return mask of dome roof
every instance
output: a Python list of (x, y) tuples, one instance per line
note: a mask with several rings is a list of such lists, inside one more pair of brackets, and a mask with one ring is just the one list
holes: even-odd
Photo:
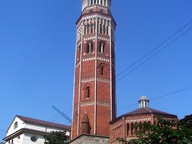
[(148, 100), (146, 96), (141, 96), (140, 101), (143, 100)]

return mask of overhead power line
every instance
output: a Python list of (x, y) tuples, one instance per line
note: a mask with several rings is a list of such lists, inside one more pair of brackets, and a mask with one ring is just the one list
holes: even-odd
[[(179, 93), (189, 90), (191, 90), (192, 89), (192, 85), (191, 87), (184, 88), (179, 90), (168, 93), (163, 95), (159, 96), (149, 99), (151, 101), (164, 97), (168, 96)], [(125, 108), (134, 106), (138, 104), (139, 103), (135, 103), (133, 104), (119, 108), (116, 110), (124, 109)]]
[[(181, 34), (174, 39), (170, 42), (160, 49), (158, 50), (158, 48), (160, 48), (164, 44), (170, 40), (180, 32), (192, 23), (192, 20), (190, 20), (190, 21), (178, 30), (173, 34), (150, 51), (145, 55), (135, 62), (120, 73), (116, 76), (116, 78), (120, 76), (121, 76), (118, 80), (117, 79), (117, 83), (119, 81), (137, 69), (145, 63), (154, 57), (161, 52), (166, 48), (176, 41), (192, 29), (192, 26), (186, 30)], [(65, 113), (69, 113), (66, 111), (70, 110), (71, 112), (72, 107), (78, 104), (80, 102), (77, 102), (77, 103), (70, 107), (65, 110)], [(105, 85), (104, 83), (102, 91), (97, 92), (99, 93), (104, 91), (106, 83)], [(130, 68), (134, 67), (133, 69)], [(130, 71), (127, 70), (131, 69)], [(156, 51), (157, 49), (158, 51)], [(124, 75), (122, 76), (120, 75)], [(125, 73), (126, 72), (128, 73)]]
[[(125, 74), (117, 80), (117, 82), (119, 81), (126, 76), (134, 71), (148, 61), (155, 56), (161, 52), (166, 48), (169, 46), (181, 37), (192, 29), (192, 26), (181, 34), (166, 45), (160, 49), (156, 52), (153, 55), (152, 53), (165, 43), (173, 37), (182, 30), (190, 24), (192, 23), (192, 19), (190, 22), (185, 25), (185, 26), (180, 29), (175, 33), (168, 38), (163, 42), (153, 49), (148, 53), (141, 58), (130, 66), (123, 71), (117, 76), (119, 76), (126, 72), (128, 70), (135, 66), (135, 65), (145, 58), (147, 58), (144, 61), (139, 64), (134, 68), (130, 71)], [(149, 57), (148, 58), (146, 57), (150, 55), (151, 53), (152, 55)]]
[(131, 68), (138, 63), (151, 54), (160, 47), (167, 42), (176, 35), (189, 25), (192, 23), (192, 20), (190, 21), (178, 30), (173, 34), (170, 36), (165, 40), (158, 45), (154, 48), (151, 50), (145, 55), (135, 62), (129, 66), (124, 70), (117, 75), (116, 77), (120, 76), (121, 75)]
[(4, 130), (0, 129), (1, 132), (6, 133)]

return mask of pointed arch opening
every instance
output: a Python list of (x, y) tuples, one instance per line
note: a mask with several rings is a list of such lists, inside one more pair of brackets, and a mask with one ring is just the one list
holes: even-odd
[(99, 42), (99, 48), (98, 49), (99, 53), (105, 53), (105, 42)]
[(88, 87), (90, 86), (86, 87), (85, 92), (86, 90), (86, 98), (90, 98), (90, 87)]
[(98, 75), (101, 76), (105, 76), (106, 74), (106, 72), (105, 72), (107, 68), (107, 65), (103, 63), (101, 64), (99, 64), (98, 69)]
[(84, 97), (85, 99), (89, 99), (91, 96), (91, 87), (88, 83), (84, 88)]
[(88, 42), (86, 46), (86, 53), (92, 53), (93, 51), (93, 42)]

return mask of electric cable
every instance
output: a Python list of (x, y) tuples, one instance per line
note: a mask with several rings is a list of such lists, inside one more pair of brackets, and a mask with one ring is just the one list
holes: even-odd
[[(169, 40), (181, 31), (190, 24), (192, 23), (192, 20), (190, 21), (177, 31), (161, 43), (157, 46), (154, 48), (149, 52), (134, 63), (128, 67), (119, 74), (116, 77), (116, 78), (124, 73), (129, 69), (141, 61), (156, 50), (157, 49), (160, 47)], [(165, 46), (156, 52), (151, 56), (141, 63), (135, 67), (135, 68), (128, 72), (117, 80), (116, 82), (120, 81), (122, 79), (126, 76), (134, 71), (145, 63), (158, 54), (166, 48), (177, 40), (192, 29), (192, 27), (191, 27), (185, 31), (180, 35), (173, 40)], [(64, 111), (66, 112), (64, 113), (69, 113), (66, 111), (70, 110), (71, 113), (71, 108), (79, 103), (78, 101), (77, 103), (72, 106)], [(104, 89), (104, 86), (107, 84), (104, 84), (103, 87)], [(103, 90), (100, 91), (103, 92)]]
[(169, 40), (181, 31), (186, 27), (192, 23), (192, 20), (190, 21), (181, 28), (178, 30), (173, 34), (167, 38), (167, 39), (162, 42), (157, 46), (151, 50), (145, 55), (135, 62), (129, 66), (124, 70), (117, 75), (116, 77), (120, 76), (121, 75), (129, 69), (138, 63), (153, 52), (160, 47)]
[(132, 70), (121, 77), (116, 81), (118, 82), (119, 81), (126, 76), (134, 71), (142, 65), (148, 61), (155, 56), (161, 52), (166, 48), (177, 40), (192, 29), (192, 27), (189, 28), (189, 29), (184, 32), (180, 35), (165, 46), (155, 53), (140, 64), (137, 66)]
[[(153, 101), (160, 98), (168, 96), (179, 93), (192, 89), (192, 86), (190, 87), (185, 88), (172, 92), (159, 96), (149, 99), (151, 101)], [(138, 104), (139, 103), (134, 103), (136, 104), (133, 104), (126, 106), (118, 108), (117, 110), (124, 109), (125, 108), (134, 106)]]

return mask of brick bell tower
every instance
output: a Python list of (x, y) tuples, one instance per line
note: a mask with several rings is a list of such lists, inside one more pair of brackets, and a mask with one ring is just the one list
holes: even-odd
[(93, 135), (100, 136), (109, 136), (109, 122), (116, 118), (116, 95), (115, 72), (115, 51), (114, 34), (116, 26), (116, 23), (112, 16), (110, 10), (111, 0), (82, 0), (82, 10), (80, 18), (76, 22), (77, 31), (76, 48), (75, 69), (74, 84), (73, 111), (73, 119), (71, 133), (71, 140), (83, 134)]

